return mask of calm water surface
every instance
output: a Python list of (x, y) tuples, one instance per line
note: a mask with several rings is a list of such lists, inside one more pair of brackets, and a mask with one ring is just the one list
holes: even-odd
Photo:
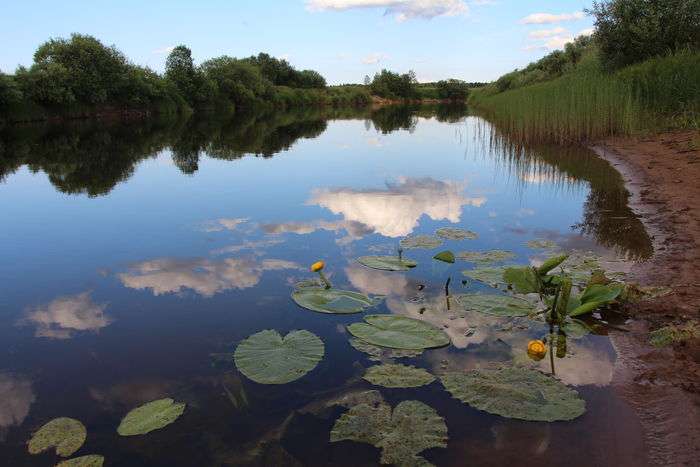
[[(503, 249), (516, 252), (518, 264), (542, 261), (542, 252), (526, 248), (528, 239), (550, 239), (567, 249), (589, 250), (637, 261), (650, 256), (652, 244), (628, 208), (620, 177), (610, 166), (582, 148), (515, 148), (485, 121), (460, 109), (395, 109), (331, 115), (314, 113), (257, 115), (132, 124), (76, 124), (65, 127), (34, 126), (0, 129), (0, 465), (54, 466), (58, 459), (52, 454), (29, 456), (25, 445), (32, 432), (52, 418), (69, 415), (87, 426), (88, 441), (76, 455), (98, 453), (114, 466), (297, 465), (377, 465), (380, 451), (369, 445), (351, 442), (329, 443), (329, 431), (344, 408), (315, 409), (321, 402), (348, 391), (373, 388), (359, 377), (373, 362), (349, 345), (345, 325), (362, 320), (362, 315), (322, 315), (299, 308), (289, 299), (293, 283), (309, 277), (308, 265), (322, 258), (334, 286), (387, 297), (374, 311), (421, 318), (442, 327), (453, 339), (450, 347), (425, 352), (421, 357), (401, 361), (434, 371), (466, 369), (522, 360), (527, 341), (541, 336), (541, 330), (511, 329), (509, 322), (482, 315), (456, 320), (444, 306), (444, 281), (451, 276), (453, 292), (490, 290), (485, 286), (461, 280), (470, 263), (443, 264), (430, 260), (436, 251), (414, 249), (406, 253), (421, 264), (406, 274), (371, 270), (354, 262), (359, 255), (395, 253), (400, 238), (413, 234), (432, 234), (438, 227), (455, 226), (477, 231), (479, 239), (445, 242), (452, 251)], [(604, 334), (570, 342), (570, 355), (555, 362), (558, 377), (579, 391), (587, 404), (587, 414), (572, 422), (547, 424), (515, 421), (478, 411), (451, 398), (438, 381), (419, 389), (379, 389), (390, 404), (412, 399), (427, 403), (445, 418), (449, 432), (448, 448), (424, 451), (423, 456), (436, 465), (500, 465), (511, 462), (545, 465), (598, 465), (635, 463), (642, 448), (636, 420), (610, 388), (615, 353)], [(307, 376), (281, 387), (258, 385), (238, 373), (229, 354), (240, 340), (263, 329), (307, 329), (322, 338), (326, 347), (324, 360)], [(126, 412), (146, 401), (169, 396), (189, 404), (185, 413), (174, 425), (142, 437), (119, 438), (115, 429)], [(245, 393), (249, 404), (233, 404), (229, 395)], [(625, 323), (621, 316), (602, 317), (618, 325)]]

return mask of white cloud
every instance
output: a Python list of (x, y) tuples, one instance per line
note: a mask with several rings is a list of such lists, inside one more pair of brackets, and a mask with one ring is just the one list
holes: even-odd
[(556, 27), (551, 29), (545, 29), (532, 31), (527, 35), (533, 39), (542, 39), (554, 36), (557, 36), (567, 32), (567, 30), (561, 27)]
[(545, 42), (544, 46), (550, 50), (563, 49), (566, 44), (571, 42), (575, 39), (571, 36), (558, 36), (552, 38)]
[(166, 46), (152, 51), (153, 54), (161, 55), (168, 54), (174, 50), (175, 46)]
[(107, 304), (97, 304), (92, 301), (89, 291), (80, 294), (60, 297), (47, 304), (28, 310), (22, 322), (32, 324), (36, 326), (35, 336), (62, 339), (71, 338), (75, 332), (84, 331), (95, 332), (109, 325), (113, 321), (104, 312)]
[(383, 8), (385, 15), (392, 15), (400, 22), (410, 19), (418, 18), (429, 19), (441, 16), (455, 16), (468, 13), (469, 8), (463, 0), (307, 0), (306, 4), (308, 11), (342, 11), (354, 9), (372, 9)]
[(581, 19), (585, 18), (585, 12), (580, 12), (558, 14), (538, 13), (531, 14), (520, 20), (520, 24), (545, 24), (562, 22), (567, 21), (581, 20)]
[(388, 56), (382, 53), (372, 53), (362, 58), (361, 61), (363, 64), (368, 65), (376, 64), (384, 60), (388, 59)]

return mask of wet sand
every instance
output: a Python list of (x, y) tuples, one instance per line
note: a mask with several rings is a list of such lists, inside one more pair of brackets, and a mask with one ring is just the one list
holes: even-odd
[(648, 344), (648, 332), (669, 324), (680, 324), (691, 319), (700, 319), (700, 151), (697, 133), (685, 131), (635, 138), (613, 138), (592, 146), (594, 150), (613, 165), (622, 175), (631, 196), (631, 208), (641, 217), (654, 244), (654, 254), (651, 260), (633, 265), (630, 279), (642, 285), (670, 286), (674, 292), (669, 296), (630, 305), (628, 311), (635, 319), (627, 326), (629, 332), (612, 333), (611, 338), (618, 355), (612, 384), (637, 412), (644, 430), (647, 455), (650, 465), (700, 465), (700, 339), (659, 349)]

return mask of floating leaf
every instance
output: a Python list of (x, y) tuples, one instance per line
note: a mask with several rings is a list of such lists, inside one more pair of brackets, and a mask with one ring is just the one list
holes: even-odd
[(381, 361), (390, 360), (396, 358), (411, 358), (420, 356), (423, 352), (423, 349), (394, 349), (373, 345), (356, 338), (350, 338), (350, 344), (357, 350), (366, 353), (370, 361)]
[(477, 281), (482, 282), (490, 286), (495, 287), (507, 283), (504, 279), (504, 273), (505, 269), (502, 267), (493, 268), (489, 267), (481, 267), (462, 271), (463, 275)]
[(663, 327), (650, 333), (649, 343), (656, 347), (662, 347), (695, 338), (700, 338), (700, 326), (695, 322), (691, 321), (682, 325), (672, 325)]
[(567, 337), (574, 339), (579, 339), (589, 334), (590, 330), (589, 326), (585, 322), (575, 319), (567, 318), (565, 322), (561, 327), (561, 330), (565, 333)]
[(412, 236), (403, 238), (400, 242), (400, 247), (407, 249), (414, 249), (418, 248), (427, 249), (431, 249), (436, 248), (442, 245), (443, 241), (439, 238), (431, 236), (425, 235), (420, 235), (416, 236)]
[(538, 273), (543, 276), (547, 274), (568, 259), (570, 255), (560, 255), (558, 256), (552, 257), (546, 260), (537, 270)]
[(567, 312), (568, 316), (573, 317), (580, 316), (594, 311), (602, 306), (614, 301), (618, 297), (622, 291), (622, 287), (618, 285), (608, 285), (610, 286), (596, 284), (588, 287), (585, 290), (579, 297), (570, 297), (567, 308)]
[(28, 444), (28, 450), (30, 454), (38, 454), (54, 447), (58, 456), (67, 457), (73, 454), (84, 444), (87, 434), (85, 426), (79, 421), (71, 418), (62, 417), (51, 420), (34, 433)]
[(538, 281), (538, 277), (532, 267), (512, 267), (506, 269), (503, 274), (503, 278), (506, 283), (514, 288), (517, 292), (522, 294), (535, 293), (539, 291)]
[(368, 368), (363, 378), (373, 384), (389, 388), (403, 388), (424, 386), (434, 381), (435, 377), (425, 370), (420, 368), (398, 364), (384, 364), (382, 365), (376, 365)]
[(406, 271), (417, 266), (415, 261), (405, 259), (394, 256), (365, 256), (358, 258), (358, 262), (363, 265), (373, 269), (392, 271)]
[(540, 249), (549, 250), (558, 249), (559, 247), (556, 242), (550, 240), (542, 239), (534, 239), (536, 240), (531, 240), (526, 243), (527, 247), (533, 249)]
[(451, 264), (455, 262), (455, 256), (451, 251), (447, 250), (439, 253), (434, 256), (434, 259), (447, 263)]
[(263, 330), (246, 338), (239, 344), (234, 353), (234, 361), (240, 372), (250, 379), (261, 384), (285, 384), (300, 378), (315, 368), (324, 355), (324, 345), (320, 338), (307, 330), (298, 330), (290, 332), (284, 338), (276, 330)]
[(506, 295), (482, 294), (461, 294), (455, 296), (457, 302), (463, 307), (465, 311), (475, 311), (491, 315), (503, 317), (508, 317), (527, 316), (536, 310), (534, 305), (526, 300)]
[(171, 397), (158, 400), (152, 401), (130, 411), (122, 420), (117, 430), (118, 434), (122, 436), (131, 436), (145, 434), (162, 428), (174, 422), (181, 416), (187, 404), (175, 402)]
[(449, 227), (445, 227), (437, 230), (436, 235), (441, 238), (451, 240), (473, 240), (478, 238), (478, 234), (469, 230), (458, 228)]
[(383, 403), (376, 405), (360, 404), (355, 406), (338, 418), (330, 434), (330, 442), (347, 440), (368, 443), (382, 449), (380, 463), (401, 466), (425, 466), (430, 464), (418, 454), (427, 449), (439, 447), (444, 448), (447, 444), (447, 428), (443, 418), (439, 416), (435, 410), (419, 401), (403, 401), (397, 405), (392, 414), (391, 407)]
[(359, 313), (377, 304), (376, 300), (358, 292), (342, 290), (333, 288), (327, 289), (323, 287), (316, 287), (308, 285), (303, 287), (296, 287), (292, 294), (292, 298), (297, 304), (303, 308), (322, 313), (335, 314), (348, 314)]
[(501, 250), (492, 250), (488, 251), (474, 252), (470, 251), (458, 252), (457, 257), (462, 260), (474, 263), (495, 263), (504, 262), (513, 259), (516, 255), (512, 252)]
[(549, 422), (575, 419), (585, 412), (585, 401), (579, 397), (578, 393), (557, 380), (534, 370), (511, 367), (498, 369), (479, 369), (464, 373), (448, 373), (441, 377), (442, 383), (452, 396), (478, 409), (508, 418), (532, 421), (545, 421)]
[(442, 347), (450, 344), (449, 337), (441, 330), (426, 322), (401, 316), (389, 315), (369, 315), (365, 317), (366, 323), (353, 323), (346, 328), (354, 336), (368, 343), (379, 346), (400, 349), (422, 349)]
[(66, 460), (56, 465), (56, 467), (102, 467), (104, 463), (104, 457), (100, 455), (87, 455), (67, 460)]

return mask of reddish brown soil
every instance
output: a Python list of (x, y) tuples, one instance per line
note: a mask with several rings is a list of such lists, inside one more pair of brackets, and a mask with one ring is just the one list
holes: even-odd
[(700, 339), (658, 349), (650, 346), (648, 332), (663, 326), (700, 318), (700, 149), (700, 134), (685, 131), (640, 138), (617, 138), (606, 140), (592, 149), (613, 164), (622, 175), (631, 194), (631, 207), (641, 217), (654, 244), (655, 253), (651, 260), (634, 265), (631, 279), (643, 285), (661, 285), (671, 287), (674, 292), (669, 296), (628, 306), (634, 319), (628, 327), (629, 332), (619, 332), (610, 336), (618, 354), (613, 384), (637, 412), (644, 430), (649, 465), (700, 465)]

